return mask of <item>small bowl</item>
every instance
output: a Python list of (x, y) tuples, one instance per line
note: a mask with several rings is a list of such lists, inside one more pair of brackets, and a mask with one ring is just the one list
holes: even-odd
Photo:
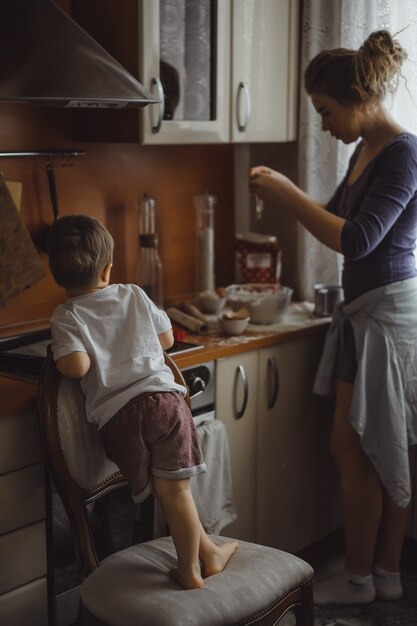
[(206, 291), (199, 294), (199, 301), (202, 308), (204, 312), (209, 313), (217, 314), (224, 308), (226, 301), (226, 297), (221, 297), (215, 292)]
[(249, 317), (242, 319), (233, 319), (222, 317), (220, 321), (222, 328), (225, 334), (230, 335), (240, 335), (244, 333), (249, 323)]

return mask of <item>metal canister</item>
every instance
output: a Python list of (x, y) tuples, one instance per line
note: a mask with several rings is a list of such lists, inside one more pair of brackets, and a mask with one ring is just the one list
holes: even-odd
[(317, 316), (324, 317), (331, 316), (337, 304), (343, 300), (343, 289), (341, 285), (321, 284), (316, 284), (314, 287), (314, 305), (315, 303), (314, 314)]

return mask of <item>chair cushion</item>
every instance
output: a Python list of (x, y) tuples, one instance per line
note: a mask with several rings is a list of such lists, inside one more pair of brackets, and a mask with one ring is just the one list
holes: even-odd
[[(237, 550), (222, 573), (205, 579), (205, 587), (195, 590), (183, 590), (169, 575), (170, 568), (176, 564), (175, 550), (170, 536), (127, 548), (106, 558), (100, 565), (84, 582), (81, 588), (81, 598), (84, 605), (91, 614), (108, 626), (200, 626), (235, 625), (263, 612), (289, 593), (312, 579), (313, 571), (309, 565), (298, 557), (276, 549), (241, 541)], [(210, 536), (218, 544), (230, 540), (225, 537)]]

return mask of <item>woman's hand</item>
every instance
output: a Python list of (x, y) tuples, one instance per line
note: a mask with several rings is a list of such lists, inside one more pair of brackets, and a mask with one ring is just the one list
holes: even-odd
[(249, 181), (249, 186), (251, 191), (266, 200), (275, 201), (280, 200), (284, 200), (287, 195), (291, 193), (291, 188), (293, 187), (293, 183), (284, 175), (263, 165), (254, 167), (250, 170)]
[(326, 211), (323, 204), (317, 202), (311, 198), (284, 175), (266, 166), (261, 165), (250, 169), (249, 184), (250, 190), (264, 199), (271, 202), (276, 208), (287, 210), (321, 242), (337, 252), (341, 252), (341, 234), (345, 220)]

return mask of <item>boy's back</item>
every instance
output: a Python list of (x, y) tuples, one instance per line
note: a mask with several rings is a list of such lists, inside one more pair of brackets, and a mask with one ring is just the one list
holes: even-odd
[(51, 321), (55, 360), (75, 351), (87, 352), (91, 360), (90, 370), (81, 380), (81, 385), (86, 397), (86, 410), (89, 421), (95, 422), (100, 428), (123, 406), (132, 398), (145, 392), (169, 391), (176, 390), (184, 394), (185, 389), (174, 382), (171, 370), (165, 365), (163, 351), (157, 336), (171, 329), (171, 324), (165, 312), (159, 310), (140, 288), (135, 285), (114, 284), (70, 299), (54, 311)]

